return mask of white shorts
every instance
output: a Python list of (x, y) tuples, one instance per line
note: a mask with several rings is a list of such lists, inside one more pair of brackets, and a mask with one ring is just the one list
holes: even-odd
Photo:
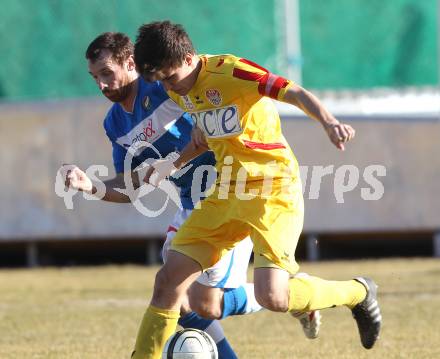
[[(247, 270), (253, 247), (252, 240), (248, 237), (241, 241), (230, 251), (219, 260), (214, 266), (207, 269), (198, 277), (197, 282), (206, 286), (220, 288), (237, 288), (247, 282)], [(172, 222), (168, 228), (165, 242), (162, 249), (162, 253), (163, 261), (166, 262), (167, 257), (167, 253), (170, 247), (171, 242), (179, 228), (191, 214), (192, 210), (188, 209), (179, 209), (175, 215)]]

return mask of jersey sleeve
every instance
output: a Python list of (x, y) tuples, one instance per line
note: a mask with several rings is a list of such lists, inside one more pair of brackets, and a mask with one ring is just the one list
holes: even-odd
[(252, 81), (256, 84), (255, 88), (261, 96), (265, 96), (277, 100), (282, 101), (287, 90), (293, 83), (292, 81), (271, 73), (266, 69), (253, 62), (240, 57), (234, 64), (232, 75), (235, 78), (248, 81)]

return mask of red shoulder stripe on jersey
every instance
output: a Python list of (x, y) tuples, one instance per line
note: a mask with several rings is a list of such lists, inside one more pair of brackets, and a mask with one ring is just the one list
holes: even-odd
[(167, 230), (167, 233), (172, 232), (177, 232), (177, 229), (175, 227), (171, 226), (169, 226)]
[(272, 83), (272, 87), (268, 96), (274, 99), (277, 99), (278, 97), (279, 92), (281, 89), (286, 87), (288, 83), (288, 81), (282, 77), (278, 76), (277, 76), (273, 84)]
[(286, 148), (284, 144), (279, 142), (273, 143), (263, 143), (245, 140), (243, 140), (244, 143), (247, 148), (255, 149), (270, 150), (275, 149), (279, 149)]
[(261, 78), (265, 76), (265, 74), (260, 74), (240, 69), (234, 68), (233, 72), (233, 76), (240, 79), (251, 81), (259, 82), (261, 79)]
[(238, 60), (240, 61), (238, 62), (241, 62), (257, 68), (265, 72), (269, 72), (268, 70), (253, 62), (249, 60), (242, 58)]

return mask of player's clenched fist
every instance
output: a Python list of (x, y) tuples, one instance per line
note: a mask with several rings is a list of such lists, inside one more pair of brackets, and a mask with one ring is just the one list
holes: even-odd
[(75, 165), (68, 164), (64, 164), (60, 169), (61, 176), (65, 182), (65, 187), (87, 192), (92, 191), (93, 186), (92, 182), (85, 172), (84, 172)]
[(355, 134), (355, 131), (350, 125), (341, 123), (333, 123), (325, 126), (326, 131), (331, 141), (338, 149), (343, 150), (345, 149), (344, 144), (354, 138)]

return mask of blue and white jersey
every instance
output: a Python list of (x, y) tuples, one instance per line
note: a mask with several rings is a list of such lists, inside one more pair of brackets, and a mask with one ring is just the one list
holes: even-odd
[[(144, 141), (150, 143), (154, 148), (146, 147), (141, 153), (136, 152), (131, 165), (132, 170), (148, 159), (164, 158), (171, 152), (181, 151), (191, 139), (191, 131), (194, 125), (191, 117), (180, 108), (174, 101), (170, 99), (160, 82), (148, 83), (138, 77), (138, 89), (132, 113), (126, 112), (119, 103), (113, 104), (104, 121), (104, 128), (112, 144), (114, 166), (117, 173), (123, 173), (125, 157), (129, 148), (137, 142)], [(177, 179), (170, 178), (180, 189), (180, 196), (183, 208), (192, 210), (194, 206), (191, 196), (191, 186), (195, 169), (201, 165), (215, 166), (214, 154), (209, 151), (189, 162), (194, 165), (185, 173)], [(204, 179), (200, 191), (204, 193), (206, 184)]]

